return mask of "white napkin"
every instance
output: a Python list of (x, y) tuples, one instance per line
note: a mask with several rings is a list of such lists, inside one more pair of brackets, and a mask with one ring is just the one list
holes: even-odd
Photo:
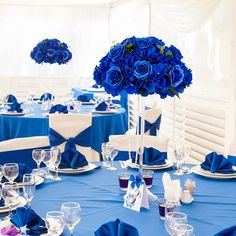
[(171, 180), (171, 178), (170, 176), (166, 171), (163, 175), (162, 180), (164, 188), (164, 196), (166, 200), (171, 201), (179, 201), (181, 196), (182, 190), (180, 183), (180, 180)]

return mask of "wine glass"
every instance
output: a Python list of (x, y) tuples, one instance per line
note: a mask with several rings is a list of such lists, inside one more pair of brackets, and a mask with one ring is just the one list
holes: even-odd
[(73, 101), (73, 106), (76, 112), (79, 113), (81, 109), (82, 103), (81, 101)]
[(34, 149), (32, 152), (32, 157), (35, 162), (36, 162), (37, 166), (37, 174), (41, 175), (40, 174), (40, 165), (44, 158), (44, 150), (42, 149)]
[(108, 142), (104, 142), (103, 144), (102, 142), (102, 152), (103, 162), (103, 166), (107, 168), (110, 167), (109, 159), (110, 151), (107, 147)]
[(46, 214), (46, 225), (48, 230), (50, 234), (50, 235), (54, 236), (58, 236), (62, 234), (64, 227), (64, 213), (60, 211), (51, 211)]
[(31, 174), (24, 174), (23, 177), (23, 187), (24, 197), (25, 197), (27, 201), (27, 204), (30, 208), (31, 206), (31, 202), (35, 194), (35, 175)]
[(5, 178), (11, 183), (13, 183), (13, 182), (17, 177), (19, 173), (19, 167), (17, 163), (6, 163), (5, 165), (4, 163), (3, 169), (3, 173)]
[(80, 204), (75, 202), (65, 202), (67, 203), (63, 203), (61, 207), (61, 211), (64, 213), (64, 221), (68, 228), (70, 232), (71, 236), (73, 236), (73, 231), (75, 226), (80, 222), (81, 218), (81, 211)]
[(174, 235), (174, 232), (173, 227), (178, 224), (186, 224), (187, 222), (187, 215), (185, 213), (179, 212), (168, 212), (165, 216), (165, 225), (166, 231), (167, 231), (169, 235)]
[[(107, 169), (112, 171), (117, 170), (116, 166), (115, 168), (113, 164), (114, 159), (117, 155), (119, 151), (118, 151), (117, 147), (118, 149), (118, 144), (116, 143), (108, 143), (108, 149), (110, 148), (111, 150), (110, 156), (111, 162), (111, 166)], [(111, 147), (109, 147), (110, 145)]]
[(182, 170), (182, 165), (184, 158), (184, 154), (182, 145), (178, 143), (177, 142), (174, 146), (174, 157), (176, 161), (177, 167), (176, 172), (175, 170), (174, 175), (176, 175), (180, 176), (184, 174)]
[(191, 225), (187, 224), (176, 224), (176, 226), (175, 224), (173, 228), (174, 234), (176, 236), (194, 236), (194, 229)]
[(58, 175), (58, 168), (60, 164), (61, 160), (61, 152), (59, 147), (56, 146), (54, 147), (51, 148), (52, 153), (51, 151), (52, 156), (51, 156), (52, 158), (51, 163), (53, 166), (55, 171), (55, 175), (53, 179), (56, 180), (61, 180), (61, 179)]
[(50, 165), (52, 160), (52, 150), (50, 149), (44, 149), (44, 157), (43, 162), (46, 166), (46, 178), (52, 178), (52, 177), (49, 170), (50, 169)]
[(3, 173), (3, 167), (4, 166), (0, 165), (0, 183), (2, 181)]
[(18, 200), (19, 196), (19, 187), (17, 183), (16, 182), (10, 183), (11, 182), (7, 182), (3, 184), (2, 189), (2, 196), (5, 201), (9, 206), (9, 216), (7, 217), (11, 217), (12, 213), (13, 204)]
[(186, 166), (186, 162), (188, 159), (191, 153), (191, 146), (185, 144), (183, 147), (183, 154), (184, 156), (182, 168), (183, 173), (186, 173), (187, 174), (191, 172), (189, 167)]

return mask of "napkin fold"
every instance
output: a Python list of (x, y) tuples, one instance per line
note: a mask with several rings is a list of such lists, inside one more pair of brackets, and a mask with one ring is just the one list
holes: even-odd
[(236, 225), (235, 225), (233, 226), (232, 226), (221, 231), (214, 235), (215, 236), (236, 236)]
[(0, 201), (0, 207), (1, 207), (5, 206), (5, 202), (3, 198), (1, 198)]
[(99, 85), (96, 84), (92, 85), (92, 88), (98, 88), (98, 86)]
[(50, 93), (44, 93), (40, 98), (41, 101), (46, 101), (51, 100), (55, 97)]
[(57, 113), (55, 112), (67, 114), (68, 112), (67, 106), (62, 105), (60, 104), (56, 104), (58, 105), (54, 105), (53, 108), (52, 106), (49, 112), (50, 113)]
[(23, 111), (22, 107), (21, 109), (21, 104), (16, 101), (15, 101), (11, 104), (10, 105), (10, 109), (9, 107), (8, 111), (14, 112), (14, 111), (18, 113), (24, 112)]
[(17, 100), (15, 96), (11, 94), (10, 93), (7, 97), (7, 103), (12, 103), (17, 102)]
[(210, 171), (212, 173), (216, 173), (214, 172), (226, 174), (232, 173), (236, 173), (235, 172), (232, 167), (232, 163), (228, 160), (222, 155), (218, 154), (215, 152), (211, 152), (205, 157), (205, 161), (201, 164), (201, 167), (202, 169)]
[(236, 166), (236, 156), (228, 155), (227, 158), (232, 164), (234, 166)]
[(105, 102), (101, 102), (95, 109), (97, 111), (106, 111), (108, 107), (108, 106)]
[[(148, 148), (144, 148), (143, 159), (143, 164), (148, 165), (158, 165), (165, 164), (166, 162), (167, 156), (167, 152), (161, 152), (154, 148), (150, 147)], [(133, 162), (135, 162), (135, 152), (131, 152), (132, 163)], [(137, 163), (139, 163), (139, 154), (138, 157)]]
[(10, 220), (16, 227), (21, 228), (26, 226), (27, 230), (26, 231), (27, 235), (36, 236), (47, 233), (47, 229), (45, 225), (45, 221), (30, 208), (23, 207), (19, 207), (16, 209), (16, 213), (11, 216), (11, 220)]
[(137, 229), (133, 226), (123, 222), (118, 219), (114, 220), (116, 221), (111, 221), (104, 224), (97, 230), (95, 232), (95, 236), (139, 236), (139, 233)]
[(79, 95), (77, 98), (78, 101), (84, 102), (88, 102), (91, 100), (85, 95)]

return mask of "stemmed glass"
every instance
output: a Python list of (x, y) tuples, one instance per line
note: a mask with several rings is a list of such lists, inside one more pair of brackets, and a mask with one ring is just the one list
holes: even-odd
[(166, 231), (167, 231), (169, 235), (175, 235), (173, 229), (175, 225), (180, 224), (186, 224), (187, 222), (187, 215), (185, 213), (179, 212), (168, 212), (165, 216), (165, 225)]
[(17, 183), (16, 182), (10, 183), (11, 182), (7, 182), (3, 184), (2, 189), (2, 196), (5, 201), (5, 202), (9, 204), (9, 218), (12, 214), (12, 211), (13, 205), (17, 200), (19, 197), (19, 187)]
[(115, 171), (113, 170), (117, 170), (116, 166), (115, 168), (113, 164), (114, 159), (117, 155), (119, 151), (118, 151), (117, 147), (118, 149), (118, 144), (116, 143), (109, 143), (107, 144), (108, 148), (109, 149), (111, 150), (110, 155), (111, 162), (111, 166), (107, 168), (109, 169), (107, 170)]
[(35, 175), (31, 174), (24, 174), (23, 177), (23, 187), (24, 197), (25, 197), (27, 201), (27, 204), (30, 208), (31, 206), (31, 202), (35, 194)]
[(48, 230), (50, 234), (50, 235), (54, 236), (58, 236), (62, 234), (64, 227), (64, 213), (60, 211), (51, 211), (46, 214), (46, 225)]
[(177, 167), (176, 172), (175, 170), (174, 175), (176, 175), (180, 176), (184, 174), (182, 170), (182, 163), (184, 159), (184, 155), (183, 148), (181, 144), (175, 144), (174, 147), (174, 157), (176, 161)]
[(58, 175), (58, 168), (60, 164), (61, 160), (61, 153), (60, 148), (55, 146), (56, 147), (52, 147), (51, 149), (52, 153), (52, 159), (51, 164), (53, 165), (55, 172), (55, 177), (52, 179), (57, 180), (61, 180), (61, 179)]
[(174, 234), (176, 236), (194, 236), (194, 229), (191, 225), (187, 224), (176, 224), (176, 226), (175, 224), (173, 228)]
[(111, 150), (107, 148), (107, 146), (108, 142), (104, 142), (103, 144), (102, 142), (102, 152), (103, 162), (103, 166), (106, 167), (106, 168), (111, 166), (109, 162), (109, 157), (111, 153), (110, 150), (111, 152)]
[(17, 163), (6, 163), (5, 165), (4, 163), (3, 169), (3, 173), (5, 178), (11, 183), (13, 183), (13, 182), (17, 177), (19, 173), (19, 167)]
[(52, 150), (50, 149), (45, 149), (44, 152), (44, 157), (43, 162), (46, 166), (46, 178), (52, 178), (52, 177), (49, 170), (50, 168), (50, 166), (52, 158)]
[(4, 166), (0, 165), (0, 183), (2, 181), (3, 175), (3, 167)]
[(40, 175), (40, 165), (44, 158), (44, 150), (42, 149), (34, 149), (32, 153), (32, 157), (35, 162), (36, 162), (37, 166), (37, 174)]
[(189, 146), (185, 144), (183, 147), (183, 153), (184, 157), (183, 161), (182, 170), (184, 173), (190, 173), (190, 168), (185, 165), (185, 164), (189, 157), (191, 153), (191, 146)]
[(71, 236), (73, 236), (73, 231), (75, 226), (80, 222), (81, 218), (81, 211), (80, 204), (75, 202), (65, 202), (67, 203), (63, 203), (61, 207), (61, 211), (64, 213), (64, 221), (68, 228), (70, 232)]

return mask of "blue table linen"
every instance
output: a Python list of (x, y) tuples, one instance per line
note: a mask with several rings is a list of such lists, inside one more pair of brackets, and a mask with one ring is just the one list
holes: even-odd
[(60, 104), (56, 104), (58, 105), (54, 105), (53, 108), (52, 106), (49, 112), (50, 113), (57, 113), (55, 112), (67, 114), (68, 112), (67, 106), (62, 105)]
[(20, 228), (26, 226), (28, 230), (27, 229), (27, 234), (33, 236), (38, 236), (38, 235), (47, 233), (47, 229), (45, 225), (45, 221), (33, 210), (30, 208), (23, 207), (19, 207), (16, 209), (16, 213), (11, 216), (11, 221), (16, 227)]
[(95, 236), (139, 236), (139, 234), (138, 230), (134, 227), (128, 224), (123, 222), (118, 219), (115, 220), (117, 221), (111, 221), (104, 224), (97, 230), (95, 232)]
[(228, 160), (222, 155), (220, 155), (215, 152), (211, 152), (205, 157), (205, 161), (202, 163), (201, 164), (201, 168), (209, 171), (212, 173), (224, 173), (222, 174), (236, 173), (232, 168), (232, 163)]

